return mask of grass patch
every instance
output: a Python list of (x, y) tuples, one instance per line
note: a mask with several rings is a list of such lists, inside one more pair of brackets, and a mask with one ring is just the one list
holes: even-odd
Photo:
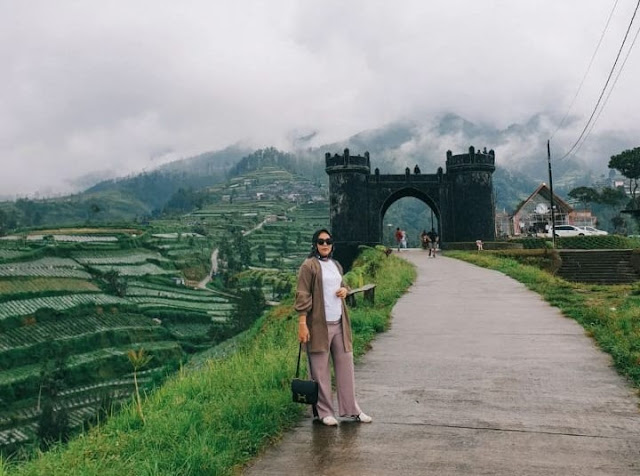
[[(257, 454), (259, 450), (277, 438), (300, 418), (303, 408), (291, 402), (289, 384), (295, 371), (297, 319), (290, 299), (263, 316), (247, 334), (237, 341), (235, 350), (219, 358), (211, 358), (192, 370), (184, 369), (142, 402), (146, 423), (141, 421), (132, 404), (104, 424), (75, 439), (66, 446), (59, 446), (21, 466), (0, 461), (0, 474), (25, 475), (174, 475), (231, 474)], [(358, 357), (365, 352), (376, 333), (388, 328), (391, 307), (415, 279), (415, 270), (407, 263), (393, 256), (387, 257), (380, 249), (364, 249), (354, 266), (364, 279), (377, 284), (376, 301), (373, 305), (362, 305), (350, 312), (354, 333), (354, 352)]]
[(452, 251), (447, 252), (447, 256), (499, 271), (521, 282), (540, 295), (551, 304), (559, 308), (565, 315), (574, 319), (582, 325), (589, 335), (593, 337), (602, 349), (612, 355), (616, 368), (621, 374), (629, 379), (634, 387), (640, 388), (640, 298), (636, 293), (637, 285), (596, 285), (567, 282), (535, 267), (521, 264), (511, 258), (485, 253), (473, 253)]

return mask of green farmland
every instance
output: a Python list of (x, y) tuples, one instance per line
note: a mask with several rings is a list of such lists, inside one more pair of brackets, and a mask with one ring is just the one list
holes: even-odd
[[(166, 250), (155, 246), (156, 240), (144, 236), (134, 239), (122, 234), (106, 248), (102, 240), (91, 241), (85, 233), (80, 240), (71, 240), (69, 232), (55, 235), (65, 237), (65, 242), (31, 238), (18, 247), (14, 240), (0, 240), (0, 404), (0, 449), (11, 452), (23, 444), (35, 440), (38, 434), (42, 407), (47, 401), (64, 410), (69, 429), (80, 428), (104, 414), (120, 402), (128, 401), (133, 391), (133, 368), (127, 357), (129, 350), (143, 348), (151, 358), (138, 381), (149, 389), (161, 381), (192, 353), (209, 347), (212, 342), (209, 336), (211, 328), (227, 321), (235, 305), (234, 294), (204, 289), (191, 289), (184, 285), (184, 273)], [(195, 253), (191, 246), (183, 256), (189, 257)], [(211, 252), (212, 242), (207, 242), (207, 253)]]
[(54, 415), (64, 415), (69, 431), (76, 431), (100, 419), (131, 398), (134, 390), (134, 370), (128, 352), (143, 349), (149, 360), (137, 372), (138, 382), (147, 393), (196, 353), (207, 350), (250, 325), (244, 314), (252, 312), (245, 301), (259, 289), (267, 302), (278, 301), (290, 294), (297, 269), (309, 250), (309, 239), (316, 228), (329, 226), (328, 206), (321, 190), (306, 179), (271, 166), (259, 172), (251, 172), (209, 189), (210, 199), (206, 205), (186, 213), (162, 216), (143, 225), (108, 227), (65, 227), (23, 232), (0, 238), (0, 454), (13, 455), (25, 444), (42, 442), (43, 408), (54, 407)]

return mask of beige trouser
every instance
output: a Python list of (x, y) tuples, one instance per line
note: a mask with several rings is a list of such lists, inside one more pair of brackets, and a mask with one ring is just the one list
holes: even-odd
[(359, 415), (361, 411), (356, 401), (355, 392), (353, 352), (345, 352), (341, 321), (335, 323), (331, 322), (327, 323), (330, 352), (308, 353), (311, 364), (311, 377), (318, 382), (319, 390), (317, 407), (319, 419), (334, 415), (331, 386), (331, 372), (329, 364), (329, 355), (331, 354), (335, 373), (337, 394), (340, 416), (354, 416)]

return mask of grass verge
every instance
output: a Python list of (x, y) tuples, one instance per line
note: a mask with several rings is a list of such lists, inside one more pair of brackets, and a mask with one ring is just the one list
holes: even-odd
[[(295, 371), (297, 319), (290, 300), (267, 313), (238, 343), (235, 351), (218, 358), (212, 358), (193, 370), (183, 370), (143, 401), (144, 425), (132, 403), (104, 424), (75, 439), (67, 445), (57, 447), (46, 453), (36, 455), (32, 461), (19, 466), (0, 461), (0, 475), (105, 475), (168, 475), (223, 475), (232, 474), (299, 419), (304, 408), (291, 402), (289, 384)], [(356, 357), (365, 352), (376, 333), (388, 328), (391, 307), (415, 279), (415, 270), (406, 262), (376, 249), (365, 249), (354, 265), (354, 271), (367, 281), (377, 283), (376, 303), (368, 306), (361, 304), (351, 312)]]
[(499, 271), (521, 282), (530, 289), (536, 292), (552, 305), (557, 307), (566, 315), (574, 319), (583, 326), (589, 335), (593, 337), (601, 348), (612, 356), (617, 370), (631, 381), (634, 388), (640, 388), (640, 285), (594, 285), (568, 282), (532, 266), (520, 264), (514, 259), (487, 253), (480, 253), (456, 251), (449, 251), (447, 256)]

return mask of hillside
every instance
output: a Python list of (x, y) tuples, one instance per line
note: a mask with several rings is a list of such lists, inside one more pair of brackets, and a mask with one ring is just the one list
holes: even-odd
[[(31, 462), (21, 465), (0, 460), (0, 474), (41, 475), (80, 474), (90, 475), (145, 474), (237, 474), (237, 469), (298, 420), (302, 407), (291, 402), (289, 380), (294, 371), (297, 345), (291, 340), (296, 324), (289, 299), (265, 314), (248, 332), (241, 335), (228, 347), (214, 351), (195, 365), (186, 367), (141, 403), (145, 422), (132, 405), (80, 438), (44, 454), (36, 454)], [(388, 327), (391, 307), (413, 280), (415, 272), (406, 262), (369, 248), (363, 255), (356, 270), (344, 279), (355, 285), (361, 278), (378, 284), (375, 304), (360, 303), (350, 314), (353, 326), (354, 356), (363, 355), (375, 335)]]
[[(152, 216), (159, 216), (172, 200), (185, 202), (179, 195), (188, 196), (187, 202), (178, 209), (185, 212), (206, 202), (207, 197), (199, 195), (201, 190), (211, 187), (260, 164), (276, 166), (308, 178), (315, 184), (327, 183), (323, 154), (340, 152), (348, 146), (354, 155), (370, 151), (373, 166), (385, 173), (391, 173), (417, 164), (424, 173), (433, 173), (444, 164), (447, 149), (457, 153), (467, 150), (470, 145), (492, 148), (496, 151), (496, 172), (494, 176), (497, 209), (510, 212), (542, 182), (548, 182), (545, 144), (550, 133), (548, 121), (538, 114), (521, 124), (513, 124), (501, 129), (483, 124), (476, 124), (452, 113), (428, 119), (396, 121), (380, 128), (364, 131), (337, 142), (317, 144), (320, 134), (312, 133), (292, 141), (295, 145), (288, 152), (271, 147), (255, 150), (244, 147), (234, 146), (175, 161), (133, 176), (103, 181), (92, 186), (82, 193), (65, 197), (41, 199), (21, 199), (16, 202), (0, 202), (0, 234), (9, 230), (26, 227), (110, 223), (135, 220), (143, 222)], [(588, 163), (578, 157), (559, 161), (553, 159), (555, 193), (565, 198), (570, 190), (578, 186), (590, 185), (607, 171), (607, 157)], [(607, 139), (611, 144), (616, 142), (615, 137)]]
[[(41, 229), (0, 239), (0, 401), (0, 450), (10, 453), (24, 443), (43, 438), (43, 427), (55, 433), (60, 426), (66, 434), (109, 413), (112, 406), (128, 400), (133, 392), (133, 368), (127, 353), (142, 348), (151, 359), (138, 375), (138, 382), (151, 390), (193, 353), (205, 350), (251, 325), (254, 314), (252, 289), (259, 289), (266, 299), (275, 302), (291, 291), (292, 274), (308, 251), (308, 235), (317, 227), (328, 225), (326, 191), (300, 176), (278, 167), (266, 166), (255, 170), (249, 167), (231, 180), (204, 190), (208, 204), (191, 212), (149, 221), (145, 225), (123, 228), (94, 227)], [(212, 272), (214, 280), (206, 286), (206, 279)], [(55, 410), (47, 418), (46, 407)]]
[(190, 353), (209, 344), (208, 332), (212, 322), (227, 321), (234, 306), (232, 297), (210, 291), (196, 291), (177, 284), (183, 282), (179, 262), (168, 255), (173, 246), (167, 246), (149, 230), (110, 230), (105, 228), (91, 231), (51, 230), (49, 235), (31, 235), (25, 240), (2, 240), (0, 247), (0, 400), (0, 447), (13, 448), (42, 434), (43, 410), (48, 407), (56, 409), (54, 420), (64, 417), (66, 427), (72, 430), (109, 412), (112, 405), (128, 399), (133, 389), (132, 367), (127, 358), (128, 350), (143, 348), (152, 359), (139, 376), (139, 383), (148, 386), (159, 382)]
[[(314, 132), (293, 140), (294, 147), (287, 151), (270, 147), (254, 150), (245, 147), (233, 146), (172, 162), (134, 176), (103, 181), (76, 195), (50, 199), (26, 199), (0, 203), (0, 233), (25, 227), (91, 224), (108, 224), (131, 221), (144, 222), (151, 217), (158, 217), (164, 211), (185, 213), (215, 202), (203, 191), (256, 167), (276, 166), (307, 178), (316, 185), (327, 184), (323, 154), (340, 152), (348, 146), (354, 155), (370, 151), (372, 164), (384, 173), (392, 173), (417, 164), (424, 173), (433, 173), (445, 163), (446, 150), (456, 153), (466, 151), (470, 145), (492, 148), (496, 151), (496, 169), (494, 183), (497, 210), (511, 212), (542, 182), (547, 182), (546, 141), (550, 133), (548, 120), (538, 114), (522, 123), (509, 125), (501, 129), (483, 124), (476, 124), (451, 113), (428, 119), (396, 121), (385, 126), (361, 132), (338, 142), (317, 144), (321, 135)], [(579, 186), (590, 186), (608, 172), (607, 157), (588, 163), (578, 157), (561, 160), (554, 159), (554, 192), (565, 200), (569, 191)], [(617, 138), (611, 137), (608, 144), (615, 143)]]
[(164, 212), (187, 212), (194, 208), (199, 208), (208, 203), (214, 203), (218, 197), (210, 195), (206, 190), (217, 184), (224, 186), (225, 181), (241, 174), (257, 155), (265, 157), (265, 165), (271, 164), (292, 172), (297, 172), (298, 166), (296, 158), (272, 148), (250, 152), (245, 149), (233, 147), (164, 165), (156, 170), (129, 177), (100, 182), (79, 194), (63, 197), (36, 199), (21, 198), (14, 202), (0, 202), (0, 235), (16, 229), (57, 226), (70, 226), (123, 223), (132, 222), (143, 223), (154, 217), (159, 217)]

